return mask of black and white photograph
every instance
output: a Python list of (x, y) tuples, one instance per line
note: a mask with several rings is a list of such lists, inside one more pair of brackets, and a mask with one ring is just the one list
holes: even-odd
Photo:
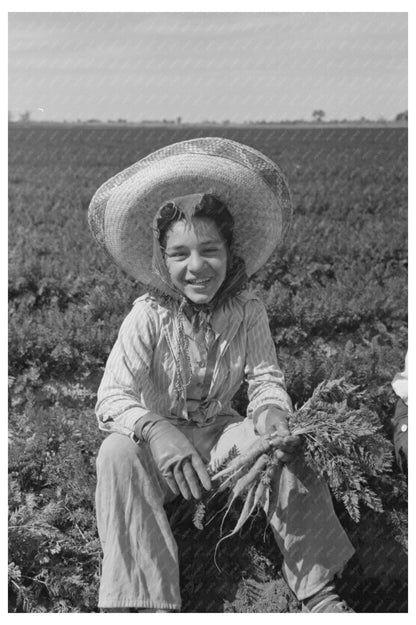
[(236, 11), (226, 5), (180, 9), (102, 7), (95, 12), (77, 2), (58, 10), (8, 10), (8, 613), (250, 613), (408, 613), (408, 176), (408, 12), (390, 2), (390, 10), (368, 11), (353, 2), (349, 10), (280, 12), (252, 6)]

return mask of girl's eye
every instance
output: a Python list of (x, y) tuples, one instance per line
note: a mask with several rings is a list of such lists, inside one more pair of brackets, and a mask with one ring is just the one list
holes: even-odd
[(182, 252), (175, 252), (173, 253), (167, 254), (168, 258), (171, 258), (175, 260), (183, 260), (186, 258), (186, 254)]
[[(186, 251), (177, 250), (179, 251), (173, 251), (165, 253), (167, 258), (177, 261), (184, 261), (190, 254)], [(220, 253), (221, 248), (217, 246), (204, 248), (200, 251), (200, 255), (205, 256), (210, 256), (215, 255)]]

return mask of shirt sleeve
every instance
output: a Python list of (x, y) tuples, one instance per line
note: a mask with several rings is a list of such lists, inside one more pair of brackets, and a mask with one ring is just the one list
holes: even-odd
[(408, 355), (406, 352), (405, 362), (405, 366), (404, 371), (397, 373), (394, 377), (392, 382), (392, 386), (394, 391), (398, 397), (400, 397), (405, 404), (408, 405)]
[(98, 392), (95, 410), (100, 430), (132, 435), (137, 421), (149, 412), (143, 400), (143, 395), (151, 396), (155, 391), (149, 375), (156, 338), (155, 322), (144, 301), (139, 301), (122, 323), (118, 336), (107, 361), (104, 374)]
[(249, 402), (246, 415), (255, 419), (262, 410), (268, 406), (275, 406), (280, 409), (289, 412), (293, 411), (291, 400), (287, 392), (283, 373), (278, 364), (275, 347), (271, 334), (266, 310), (264, 304), (258, 300), (254, 300), (250, 305), (248, 316), (245, 374), (248, 385), (248, 396)]

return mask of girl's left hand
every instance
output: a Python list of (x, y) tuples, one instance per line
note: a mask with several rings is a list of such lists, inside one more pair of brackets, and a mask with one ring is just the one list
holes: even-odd
[(298, 452), (301, 444), (301, 438), (298, 436), (291, 436), (288, 423), (289, 413), (274, 407), (268, 407), (259, 415), (256, 421), (256, 431), (261, 436), (268, 436), (272, 434), (278, 434), (282, 439), (277, 445), (275, 456), (282, 462), (289, 462), (294, 459), (295, 453)]

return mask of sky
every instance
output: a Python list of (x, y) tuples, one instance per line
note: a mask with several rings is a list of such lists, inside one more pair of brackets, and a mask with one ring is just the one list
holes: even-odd
[(312, 119), (312, 111), (322, 108), (326, 119), (392, 119), (407, 108), (407, 13), (360, 13), (204, 12), (159, 13), (10, 12), (9, 19), (9, 108), (15, 120), (26, 111), (30, 111), (32, 120), (71, 121), (92, 119), (109, 120), (126, 119), (131, 122), (181, 118), (183, 122), (277, 120)]

